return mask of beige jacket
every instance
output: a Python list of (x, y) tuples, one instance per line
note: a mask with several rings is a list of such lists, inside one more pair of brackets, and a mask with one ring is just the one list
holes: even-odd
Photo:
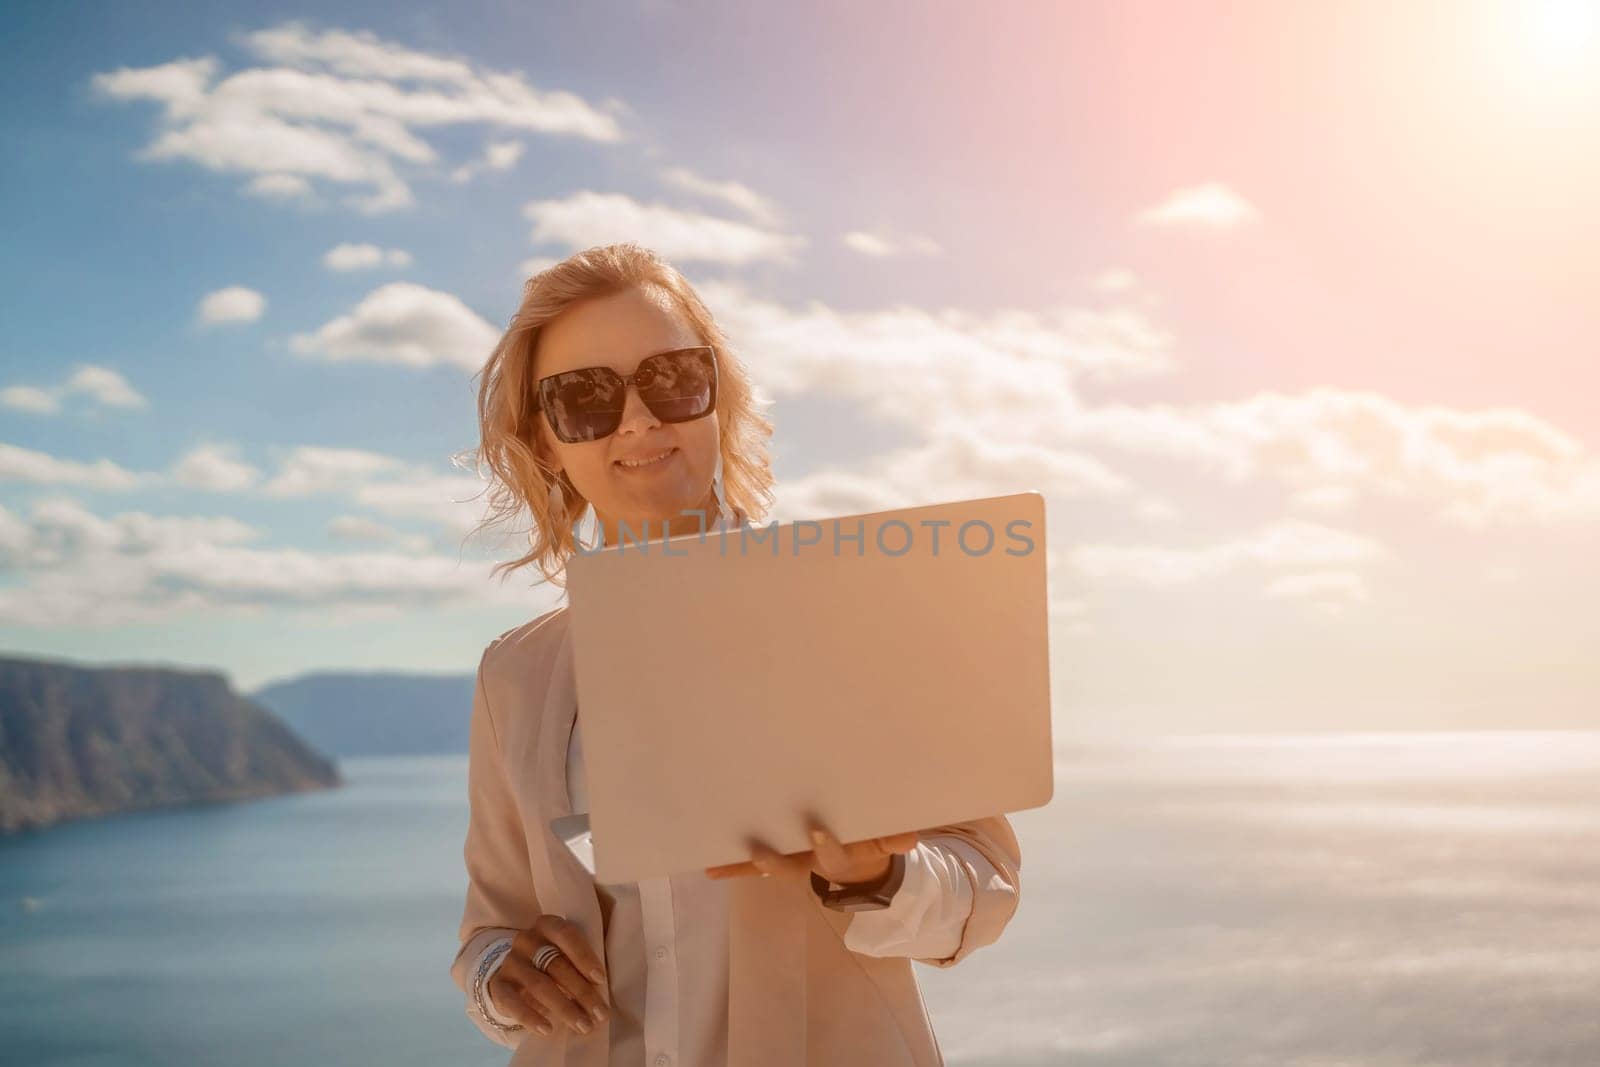
[[(550, 820), (570, 813), (564, 761), (577, 710), (567, 609), (563, 606), (498, 636), (486, 649), (480, 662), (471, 716), (469, 778), (470, 819), (463, 853), (469, 880), (452, 977), (463, 994), (470, 993), (470, 967), (490, 940), (531, 926), (541, 913), (556, 913), (579, 925), (602, 960), (605, 942), (599, 898), (592, 878), (549, 828)], [(729, 885), (728, 1060), (730, 1067), (934, 1067), (943, 1063), (909, 958), (870, 956), (848, 950), (843, 937), (854, 914), (824, 908), (805, 880), (745, 877)], [(981, 870), (964, 860), (974, 885), (973, 908), (954, 956), (921, 963), (948, 968), (998, 938), (1019, 904), (1021, 849), (1007, 818), (999, 815), (926, 829), (923, 837), (945, 836), (967, 843), (990, 862)], [(509, 1067), (601, 1067), (609, 1062), (609, 1021), (580, 1036), (561, 1026), (548, 1038), (525, 1030)], [(709, 990), (681, 989), (683, 1003), (702, 1002)]]

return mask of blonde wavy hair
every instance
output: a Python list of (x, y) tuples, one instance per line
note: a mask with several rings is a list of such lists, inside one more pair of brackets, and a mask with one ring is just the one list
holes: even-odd
[[(482, 478), (485, 463), (490, 471), (490, 513), (469, 535), (516, 519), (525, 508), (531, 515), (527, 554), (495, 565), (491, 574), (502, 577), (528, 564), (535, 564), (545, 580), (563, 589), (566, 560), (578, 550), (573, 526), (589, 505), (568, 478), (560, 477), (536, 452), (538, 421), (544, 417), (533, 388), (534, 357), (542, 326), (578, 303), (635, 287), (656, 288), (669, 295), (701, 340), (713, 349), (718, 372), (717, 409), (725, 504), (753, 523), (765, 517), (774, 497), (767, 444), (773, 425), (758, 408), (749, 374), (701, 298), (680, 272), (652, 251), (630, 242), (587, 248), (532, 276), (525, 284), (521, 302), (508, 327), (478, 375), (479, 446), (454, 455), (457, 467), (469, 465)], [(560, 485), (561, 522), (552, 514), (552, 487)]]

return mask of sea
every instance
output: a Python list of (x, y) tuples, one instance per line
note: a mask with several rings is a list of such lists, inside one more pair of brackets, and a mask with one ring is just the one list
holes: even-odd
[[(1463, 1067), (1600, 1066), (1600, 732), (1550, 732), (1199, 735), (1065, 745), (1056, 752), (1056, 794), (1048, 806), (1009, 815), (1023, 847), (1020, 906), (1001, 938), (952, 968), (915, 967), (946, 1062), (965, 1067), (1080, 1065), (1131, 1067)], [(9, 1067), (175, 1067), (179, 1065), (503, 1065), (511, 1054), (473, 1029), (449, 975), (465, 888), (466, 757), (442, 756), (342, 759), (345, 788), (245, 802), (131, 813), (0, 839), (0, 1062)]]

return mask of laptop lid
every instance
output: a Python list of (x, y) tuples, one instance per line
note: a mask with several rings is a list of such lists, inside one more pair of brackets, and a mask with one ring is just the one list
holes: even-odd
[(750, 835), (783, 853), (810, 849), (804, 814), (812, 811), (845, 842), (1046, 805), (1053, 795), (1044, 499), (1036, 490), (1006, 495), (838, 517), (744, 526), (650, 542), (635, 536), (567, 561), (569, 613), (590, 811), (585, 860), (601, 882), (625, 882), (747, 860)]

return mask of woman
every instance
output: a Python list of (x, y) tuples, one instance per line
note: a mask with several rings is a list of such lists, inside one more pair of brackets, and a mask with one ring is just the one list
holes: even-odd
[[(516, 1050), (510, 1063), (706, 1067), (942, 1064), (910, 961), (947, 968), (998, 937), (1018, 905), (1020, 847), (1003, 815), (846, 844), (814, 824), (812, 851), (782, 855), (755, 841), (749, 862), (624, 884), (598, 884), (549, 827), (551, 819), (588, 808), (565, 606), (499, 635), (481, 657), (470, 724), (469, 819), (464, 855), (469, 880), (452, 977), (465, 996), (467, 1013), (490, 1040)], [(529, 554), (496, 570), (531, 564), (560, 586), (565, 560), (579, 548), (575, 524), (591, 508), (601, 542), (692, 533), (761, 518), (773, 484), (764, 443), (772, 424), (756, 411), (748, 375), (696, 293), (675, 269), (633, 244), (588, 249), (530, 279), (517, 314), (481, 373), (479, 458), (492, 468), (495, 518), (532, 513)]]

